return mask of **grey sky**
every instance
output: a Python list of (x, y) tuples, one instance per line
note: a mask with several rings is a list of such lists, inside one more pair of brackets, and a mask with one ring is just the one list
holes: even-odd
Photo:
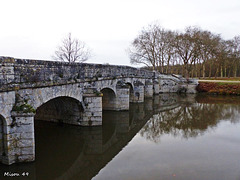
[(0, 1), (1, 10), (0, 11), (0, 56), (8, 56), (31, 59), (43, 59), (49, 60), (64, 36), (71, 32), (74, 37), (84, 41), (93, 50), (94, 56), (88, 62), (100, 63), (121, 64), (129, 65), (129, 59), (126, 50), (129, 46), (131, 42), (137, 35), (143, 27), (157, 20), (162, 27), (173, 30), (183, 30), (186, 26), (195, 25), (200, 27), (222, 35), (223, 38), (228, 39), (240, 34), (240, 0), (139, 0), (84, 0), (20, 0)]

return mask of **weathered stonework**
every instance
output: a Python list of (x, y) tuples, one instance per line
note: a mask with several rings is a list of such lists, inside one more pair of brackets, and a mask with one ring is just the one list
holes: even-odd
[(88, 89), (84, 92), (83, 96), (84, 108), (83, 118), (81, 122), (80, 120), (80, 125), (87, 126), (91, 126), (102, 125), (102, 94), (94, 89)]
[(7, 164), (11, 164), (17, 162), (27, 162), (34, 161), (35, 159), (35, 152), (34, 131), (34, 115), (33, 113), (29, 113), (17, 112), (12, 111), (11, 113), (13, 121), (12, 124), (9, 125), (7, 129), (7, 134), (5, 139), (7, 143), (7, 145), (5, 148), (5, 156), (2, 161), (3, 163)]
[(126, 85), (122, 86), (117, 86), (116, 93), (116, 95), (117, 97), (115, 110), (129, 110), (129, 92), (130, 90), (128, 86)]
[(132, 102), (135, 103), (139, 103), (144, 102), (144, 85), (143, 83), (139, 81), (135, 81), (134, 84), (133, 95)]
[(153, 94), (157, 95), (157, 93), (158, 95), (160, 91), (159, 88), (160, 88), (158, 79), (154, 79), (153, 82)]
[(156, 94), (167, 92), (174, 92), (195, 93), (196, 82), (188, 83), (185, 79), (170, 75), (162, 75), (158, 73), (126, 66), (117, 66), (96, 64), (74, 63), (70, 63), (17, 59), (9, 57), (0, 57), (0, 162), (8, 164), (19, 162), (32, 161), (35, 159), (34, 129), (34, 120), (41, 120), (85, 126), (97, 126), (102, 124), (102, 110), (114, 110), (116, 111), (129, 110), (129, 103), (139, 103), (138, 107), (144, 108), (142, 103), (146, 97), (149, 104), (153, 103), (149, 98)]
[(144, 90), (145, 91), (144, 94), (145, 92), (144, 97), (148, 98), (152, 98), (154, 92), (153, 91), (153, 85), (152, 80), (146, 80)]

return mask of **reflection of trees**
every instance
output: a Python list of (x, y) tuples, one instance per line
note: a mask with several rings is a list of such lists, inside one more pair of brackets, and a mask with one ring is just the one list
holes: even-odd
[(219, 104), (204, 104), (196, 103), (191, 105), (187, 104), (183, 104), (179, 107), (172, 110), (165, 111), (155, 115), (147, 122), (140, 132), (141, 135), (150, 140), (156, 142), (160, 142), (160, 136), (164, 134), (170, 134), (174, 136), (180, 136), (184, 138), (195, 137), (203, 134), (208, 130), (213, 128), (222, 120), (229, 120), (233, 123), (239, 122), (239, 117), (240, 107), (235, 105), (235, 106), (231, 105)]

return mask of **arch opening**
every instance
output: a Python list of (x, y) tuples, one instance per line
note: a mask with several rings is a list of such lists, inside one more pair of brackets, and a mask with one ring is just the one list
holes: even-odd
[(0, 162), (2, 162), (3, 156), (4, 156), (6, 155), (5, 150), (5, 143), (4, 138), (5, 134), (4, 129), (4, 122), (5, 118), (4, 120), (3, 116), (0, 115)]
[(101, 90), (102, 95), (103, 93), (102, 102), (102, 109), (105, 110), (114, 110), (116, 106), (116, 97), (115, 93), (112, 89), (108, 88), (105, 88)]
[[(62, 127), (63, 124), (80, 125), (83, 118), (84, 109), (80, 101), (74, 98), (66, 96), (61, 96), (52, 99), (43, 104), (36, 109), (36, 113), (34, 118), (35, 122), (34, 124), (35, 138), (36, 165), (37, 169), (41, 167), (41, 171), (45, 173), (40, 173), (36, 172), (39, 177), (44, 178), (47, 174), (50, 179), (55, 179), (60, 176), (69, 169), (78, 157), (83, 148), (84, 144), (84, 140), (79, 136), (79, 130), (82, 127), (76, 126), (71, 126), (65, 125)], [(47, 164), (50, 165), (42, 168), (42, 164)]]
[(134, 92), (133, 87), (131, 83), (125, 83), (128, 85), (129, 89), (129, 102), (131, 102), (129, 103), (134, 102)]
[(82, 119), (83, 119), (83, 115), (84, 109), (82, 105), (79, 101), (75, 99), (70, 97), (62, 96), (63, 97), (58, 97), (50, 100), (39, 107), (38, 107), (36, 111), (35, 120), (41, 120), (54, 122), (70, 124), (79, 125)]

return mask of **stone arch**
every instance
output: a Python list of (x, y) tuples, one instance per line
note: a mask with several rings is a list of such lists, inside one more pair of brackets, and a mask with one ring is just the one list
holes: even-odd
[(101, 89), (101, 91), (102, 95), (103, 93), (102, 102), (102, 109), (105, 110), (114, 110), (116, 105), (116, 95), (113, 89), (109, 88), (105, 88)]
[(37, 120), (42, 120), (56, 122), (70, 124), (79, 125), (83, 118), (84, 108), (81, 102), (78, 100), (74, 98), (66, 96), (60, 96), (49, 100), (41, 105), (36, 109), (36, 113), (35, 118)]
[(0, 116), (0, 162), (2, 162), (3, 156), (7, 155), (6, 154), (5, 151), (5, 147), (6, 145), (4, 140), (5, 138), (5, 127), (4, 129), (5, 123), (5, 119), (1, 114)]
[[(69, 84), (71, 85), (67, 85), (48, 87), (32, 89), (29, 89), (25, 91), (23, 91), (19, 94), (23, 97), (29, 99), (29, 104), (35, 109), (39, 108), (42, 105), (55, 98), (64, 96), (72, 98), (82, 102), (82, 92), (77, 84)], [(30, 94), (31, 94), (31, 96), (27, 95)]]

